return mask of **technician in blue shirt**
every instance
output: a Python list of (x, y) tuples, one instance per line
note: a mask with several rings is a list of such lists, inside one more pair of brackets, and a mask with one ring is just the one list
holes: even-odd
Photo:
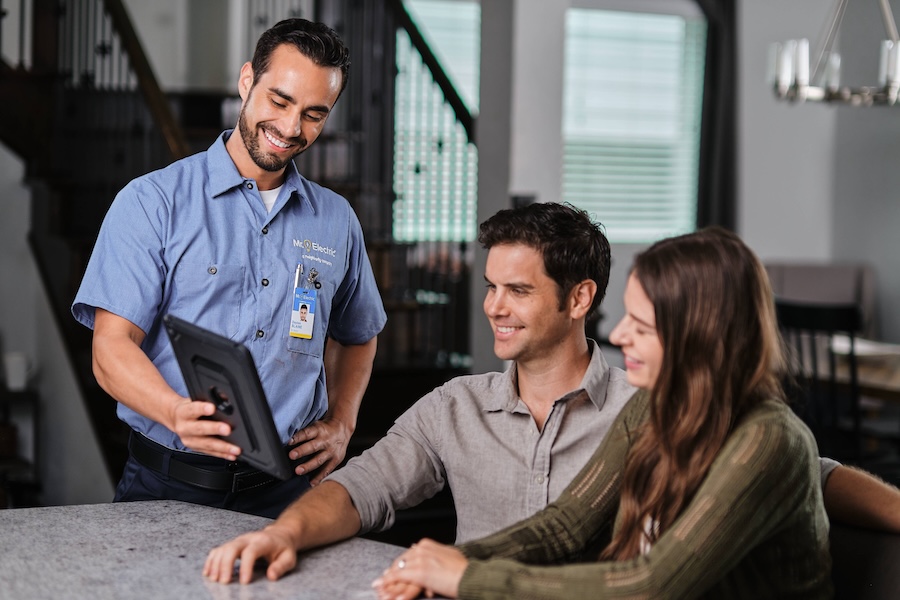
[[(130, 455), (116, 493), (116, 501), (171, 498), (273, 517), (311, 485), (315, 485), (341, 463), (355, 426), (359, 405), (370, 376), (378, 335), (387, 320), (366, 253), (361, 226), (346, 199), (300, 176), (292, 159), (316, 140), (347, 81), (349, 55), (339, 37), (325, 25), (288, 18), (261, 35), (252, 61), (243, 65), (238, 83), (242, 106), (236, 130), (225, 131), (208, 150), (131, 181), (117, 196), (105, 219), (72, 310), (76, 320), (93, 329), (93, 368), (99, 384), (118, 401), (118, 416), (133, 429), (129, 442)], [(246, 344), (252, 353), (282, 442), (290, 447), (290, 459), (307, 458), (287, 483), (238, 463), (240, 448), (218, 437), (231, 433), (227, 423), (202, 419), (215, 411), (211, 403), (191, 401), (161, 322), (167, 312)], [(313, 331), (299, 325), (300, 300), (307, 305)]]

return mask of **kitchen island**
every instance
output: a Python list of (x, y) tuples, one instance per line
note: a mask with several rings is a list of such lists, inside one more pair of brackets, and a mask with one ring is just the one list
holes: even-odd
[(270, 519), (175, 501), (157, 501), (0, 510), (0, 597), (9, 599), (116, 598), (166, 599), (177, 598), (247, 599), (375, 599), (370, 583), (403, 551), (401, 547), (358, 538), (301, 554), (297, 568), (277, 582), (267, 581), (261, 568), (250, 585), (211, 583), (201, 575), (208, 550), (242, 533), (263, 527)]

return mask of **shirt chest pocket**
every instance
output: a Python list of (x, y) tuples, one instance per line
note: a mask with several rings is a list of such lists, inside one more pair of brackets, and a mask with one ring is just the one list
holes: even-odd
[[(294, 313), (294, 302), (288, 302), (285, 317), (284, 315), (286, 344), (289, 351), (321, 358), (323, 354), (334, 291), (332, 282), (320, 280), (321, 288), (310, 287), (310, 291), (315, 289), (315, 301), (312, 316), (308, 312), (303, 318), (312, 320), (312, 338), (296, 337), (290, 335), (292, 320), (296, 321)], [(291, 290), (291, 298), (293, 299), (294, 290)]]
[(231, 338), (235, 337), (239, 331), (244, 290), (244, 266), (231, 264), (183, 264), (179, 265), (173, 276), (170, 312), (193, 323)]

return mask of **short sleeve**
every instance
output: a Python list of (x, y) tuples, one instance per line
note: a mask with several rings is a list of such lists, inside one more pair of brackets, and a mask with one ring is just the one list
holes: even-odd
[(819, 462), (821, 478), (821, 485), (823, 490), (829, 477), (834, 470), (836, 468), (842, 464), (837, 461), (826, 457), (820, 457)]
[(355, 214), (348, 208), (349, 215), (348, 222), (348, 263), (345, 277), (336, 290), (329, 325), (329, 336), (344, 344), (360, 344), (372, 339), (382, 330), (387, 320), (380, 294), (366, 250), (362, 229)]
[(129, 320), (147, 333), (152, 326), (162, 301), (165, 273), (163, 255), (166, 215), (167, 209), (160, 190), (147, 179), (139, 179), (131, 182), (117, 194), (103, 222), (88, 265), (72, 306), (73, 317), (85, 326), (93, 329), (95, 309), (101, 308)]

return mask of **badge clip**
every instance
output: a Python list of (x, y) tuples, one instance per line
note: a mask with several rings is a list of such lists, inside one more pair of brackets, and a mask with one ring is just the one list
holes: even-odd
[(315, 268), (311, 268), (307, 280), (308, 284), (316, 289), (320, 289), (322, 284), (317, 280), (318, 272)]

